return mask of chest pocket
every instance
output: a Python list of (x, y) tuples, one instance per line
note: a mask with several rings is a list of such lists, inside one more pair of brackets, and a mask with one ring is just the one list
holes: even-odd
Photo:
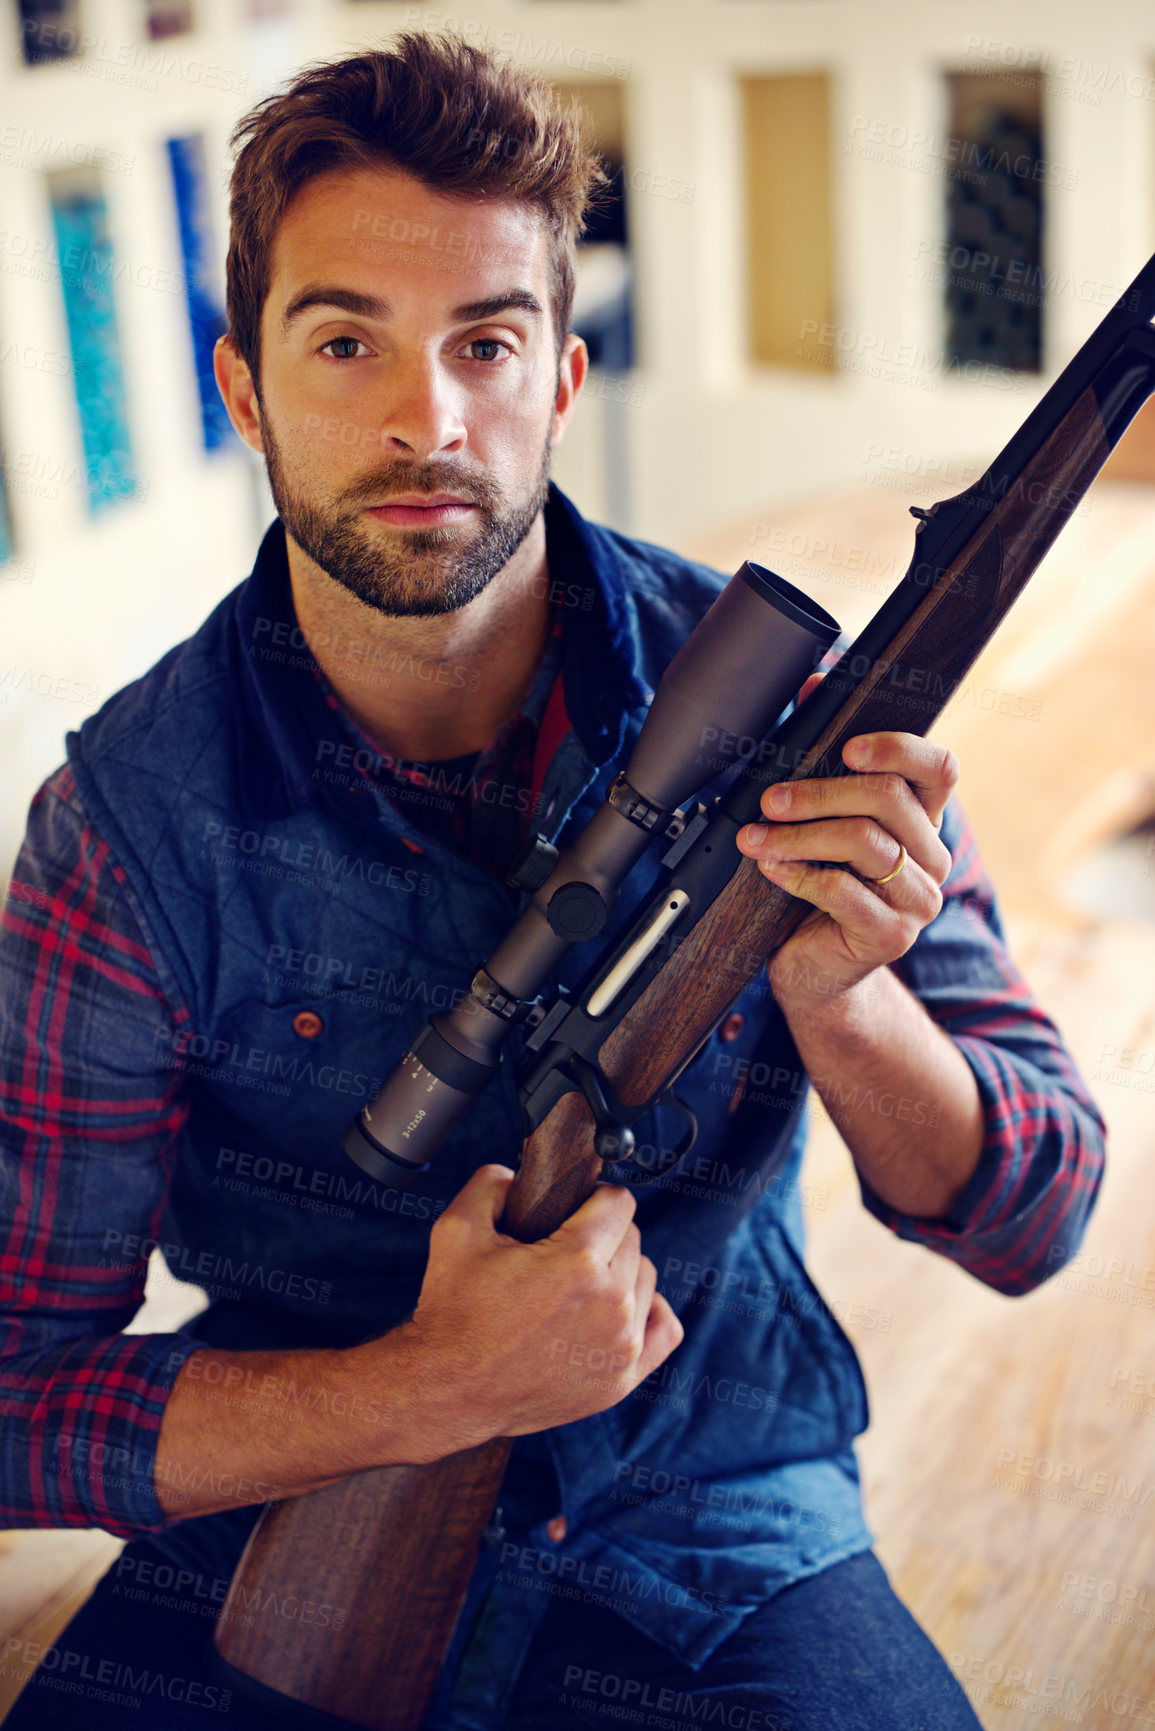
[(327, 992), (293, 997), (278, 1005), (248, 999), (219, 1020), (210, 1045), (208, 1070), (202, 1075), (218, 1105), (252, 1128), (254, 1139), (265, 1146), (281, 1143), (308, 1150), (320, 1161), (327, 1154), (345, 1159), (339, 1140), (347, 1122), (369, 1101), (401, 1054), (414, 1028), (404, 1006), (360, 992)]
[[(356, 989), (292, 998), (280, 1005), (246, 1000), (222, 1017), (210, 1046), (219, 1054), (203, 1084), (211, 1093), (214, 1118), (232, 1123), (240, 1146), (291, 1159), (351, 1180), (362, 1174), (341, 1145), (345, 1128), (378, 1091), (429, 1014), (451, 1005), (457, 986), (420, 980), (421, 990), (402, 1000)], [(428, 1172), (413, 1180), (412, 1190), (445, 1205), (479, 1164), (493, 1160), (513, 1164), (521, 1147), (510, 1066), (503, 1064), (501, 1073), (473, 1103)]]

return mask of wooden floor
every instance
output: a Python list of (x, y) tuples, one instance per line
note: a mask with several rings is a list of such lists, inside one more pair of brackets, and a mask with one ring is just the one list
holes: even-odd
[[(1001, 1299), (940, 1258), (897, 1241), (862, 1210), (848, 1156), (828, 1120), (814, 1116), (806, 1176), (825, 1204), (810, 1211), (810, 1266), (862, 1355), (874, 1418), (861, 1447), (868, 1513), (892, 1579), (963, 1680), (988, 1731), (1015, 1731), (1055, 1721), (1091, 1728), (1155, 1720), (1155, 923), (1088, 917), (1064, 903), (1062, 882), (1099, 838), (1155, 797), (1155, 487), (1100, 483), (935, 731), (962, 759), (961, 795), (1003, 899), (1014, 953), (1081, 1063), (1111, 1127), (1109, 1173), (1078, 1264), (1024, 1300)], [(903, 494), (866, 488), (810, 507), (753, 518), (691, 550), (728, 570), (754, 556), (796, 582), (853, 629), (873, 612), (908, 560), (912, 537)], [(101, 1534), (0, 1534), (0, 1635), (50, 1641), (116, 1554), (118, 1543)], [(13, 1680), (0, 1675), (0, 1716), (8, 1705)]]
[[(830, 1195), (824, 1211), (812, 1214), (810, 1267), (822, 1291), (835, 1300), (864, 1363), (874, 1421), (861, 1446), (868, 1517), (897, 1588), (970, 1688), (978, 1716), (993, 1731), (1037, 1725), (1044, 1702), (1063, 1702), (1072, 1723), (1098, 1728), (1116, 1722), (1101, 1697), (1155, 1700), (1155, 1127), (1151, 1096), (1127, 1087), (1134, 1073), (1095, 1062), (1106, 1028), (1149, 1052), (1155, 1041), (1155, 932), (1106, 932), (1093, 937), (1017, 943), (1027, 973), (1063, 1028), (1108, 1118), (1111, 1135), (1108, 1177), (1075, 1268), (1024, 1299), (1005, 1300), (921, 1249), (898, 1243), (862, 1211), (845, 1151), (829, 1124), (815, 1126), (805, 1178)], [(862, 1328), (854, 1317), (874, 1317), (889, 1327)]]

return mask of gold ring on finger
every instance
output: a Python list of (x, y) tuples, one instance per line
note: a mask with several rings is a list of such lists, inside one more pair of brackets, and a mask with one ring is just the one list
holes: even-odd
[(894, 880), (906, 867), (908, 856), (904, 844), (900, 843), (900, 855), (898, 863), (894, 869), (886, 876), (869, 881), (878, 887)]

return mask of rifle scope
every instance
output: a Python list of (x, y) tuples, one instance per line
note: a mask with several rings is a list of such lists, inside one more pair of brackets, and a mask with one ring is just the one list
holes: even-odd
[(623, 880), (654, 838), (676, 832), (677, 807), (760, 743), (840, 632), (837, 622), (793, 585), (748, 560), (729, 582), (667, 667), (626, 767), (613, 783), (605, 803), (563, 853), (538, 836), (522, 856), (508, 881), (534, 893), (520, 917), (474, 978), (469, 996), (450, 1012), (440, 1012), (424, 1024), (379, 1092), (347, 1128), (342, 1143), (352, 1159), (376, 1180), (403, 1186), (425, 1170), (468, 1106), (496, 1073), (506, 1035), (534, 1009), (540, 992), (570, 947), (602, 932)]

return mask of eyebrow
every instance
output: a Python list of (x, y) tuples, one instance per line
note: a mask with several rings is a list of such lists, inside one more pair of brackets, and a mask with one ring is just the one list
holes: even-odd
[(480, 320), (494, 317), (509, 309), (523, 310), (539, 317), (543, 315), (543, 308), (535, 295), (525, 289), (515, 289), (489, 298), (453, 308), (452, 317), (463, 321)]
[[(310, 284), (294, 295), (285, 308), (281, 320), (281, 336), (287, 336), (292, 323), (311, 307), (332, 307), (356, 316), (386, 321), (392, 316), (392, 307), (382, 297), (366, 294), (336, 285)], [(543, 308), (537, 297), (527, 290), (516, 288), (491, 297), (458, 306), (451, 311), (453, 320), (470, 321), (489, 319), (511, 309), (524, 311), (538, 317), (543, 316)]]
[(311, 284), (302, 289), (289, 302), (282, 313), (281, 326), (282, 336), (287, 335), (291, 324), (303, 313), (313, 306), (330, 306), (360, 317), (388, 320), (391, 312), (389, 304), (382, 298), (357, 292), (337, 285)]

